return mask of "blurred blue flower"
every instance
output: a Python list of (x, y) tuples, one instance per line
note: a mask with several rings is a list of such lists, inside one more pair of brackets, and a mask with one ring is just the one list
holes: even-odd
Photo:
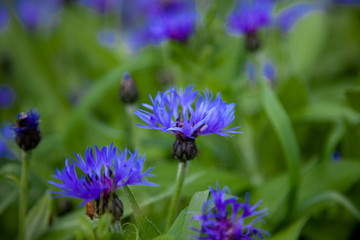
[(15, 94), (12, 88), (7, 85), (3, 84), (1, 84), (0, 87), (0, 108), (8, 108), (12, 107), (15, 101)]
[(269, 82), (273, 83), (275, 82), (276, 72), (275, 68), (271, 61), (267, 60), (266, 60), (263, 66), (263, 75)]
[(100, 44), (105, 47), (112, 48), (116, 46), (117, 40), (117, 34), (118, 34), (116, 30), (108, 29), (103, 29), (98, 32), (97, 37)]
[(47, 29), (52, 27), (58, 23), (61, 11), (62, 11), (62, 0), (18, 0), (16, 3), (16, 10), (18, 17), (20, 21), (26, 28), (30, 30), (43, 29)]
[(276, 26), (281, 28), (285, 32), (289, 31), (298, 21), (301, 18), (310, 12), (321, 9), (321, 7), (316, 4), (312, 3), (300, 2), (293, 4), (282, 10), (278, 14), (274, 15), (274, 9), (276, 0), (237, 0), (235, 7), (228, 17), (227, 27), (227, 31), (235, 35), (246, 35), (246, 45), (249, 50), (255, 50), (259, 48), (260, 42), (257, 36), (258, 31), (264, 28)]
[(15, 135), (14, 130), (14, 126), (8, 124), (4, 124), (1, 128), (1, 134), (3, 135), (5, 139), (14, 139)]
[[(261, 219), (269, 213), (266, 213), (267, 209), (257, 210), (255, 209), (260, 205), (261, 201), (252, 206), (249, 203), (249, 196), (247, 193), (245, 203), (238, 202), (238, 197), (232, 196), (230, 191), (226, 186), (221, 190), (219, 186), (215, 189), (209, 187), (212, 199), (203, 204), (202, 214), (192, 218), (192, 222), (194, 220), (200, 221), (201, 229), (193, 228), (192, 229), (201, 235), (195, 239), (206, 240), (214, 240), (249, 239), (263, 239), (263, 235), (270, 235), (265, 231), (254, 227), (254, 224), (259, 221), (264, 221)], [(244, 219), (252, 217), (252, 221), (246, 224)]]
[(241, 133), (238, 131), (234, 131), (240, 126), (225, 130), (235, 119), (234, 113), (235, 103), (227, 104), (222, 100), (220, 92), (214, 100), (212, 92), (205, 91), (203, 96), (197, 91), (193, 91), (194, 86), (190, 85), (184, 90), (181, 87), (179, 91), (173, 87), (163, 93), (159, 92), (154, 100), (150, 95), (152, 105), (146, 104), (142, 105), (150, 111), (139, 109), (134, 113), (148, 125), (136, 125), (144, 128), (155, 129), (189, 138), (195, 138), (202, 135), (212, 134), (213, 133), (224, 136), (231, 136), (230, 133)]
[(0, 158), (15, 159), (15, 157), (13, 153), (8, 147), (5, 141), (0, 137)]
[(341, 160), (342, 158), (341, 153), (338, 151), (334, 151), (332, 155), (332, 160), (336, 162)]
[(6, 28), (10, 19), (10, 16), (9, 11), (6, 6), (5, 4), (1, 3), (0, 4), (0, 33)]
[[(142, 173), (143, 165), (145, 160), (145, 156), (138, 155), (137, 150), (133, 153), (132, 153), (126, 149), (122, 152), (112, 144), (109, 146), (105, 146), (100, 149), (95, 145), (95, 156), (92, 148), (87, 147), (85, 154), (85, 162), (80, 154), (75, 154), (76, 160), (70, 158), (73, 163), (69, 164), (69, 159), (65, 158), (65, 168), (60, 172), (57, 168), (53, 177), (62, 182), (60, 183), (49, 181), (49, 183), (61, 189), (61, 191), (53, 192), (51, 193), (60, 194), (56, 197), (64, 196), (83, 199), (82, 205), (83, 205), (92, 200), (98, 200), (102, 197), (107, 198), (118, 189), (127, 185), (144, 185), (155, 186), (156, 184), (149, 182), (144, 178), (152, 176), (155, 176), (149, 173), (153, 168), (148, 169), (146, 172)], [(75, 165), (85, 174), (79, 177), (76, 172)]]
[(360, 5), (360, 0), (328, 0), (328, 1), (339, 4), (350, 5)]
[(18, 145), (23, 151), (27, 151), (32, 149), (36, 147), (40, 141), (41, 140), (41, 136), (39, 128), (39, 124), (40, 116), (35, 108), (26, 113), (23, 112), (19, 114), (18, 115), (16, 124), (14, 128), (15, 135), (15, 139)]
[(251, 61), (249, 61), (246, 63), (245, 70), (246, 76), (248, 79), (249, 80), (254, 83), (256, 79), (256, 68), (255, 64)]
[(130, 3), (125, 3), (131, 6), (123, 6), (123, 28), (128, 30), (128, 41), (132, 48), (137, 49), (146, 45), (147, 44), (157, 44), (163, 41), (170, 40), (174, 40), (180, 42), (184, 42), (195, 32), (196, 22), (196, 14), (195, 1), (187, 0), (157, 0), (151, 1), (135, 0)]
[[(78, 0), (80, 3), (92, 9), (98, 13), (100, 14), (104, 14), (108, 13), (112, 11), (118, 11), (119, 9), (121, 0)], [(126, 3), (129, 4), (131, 3)]]

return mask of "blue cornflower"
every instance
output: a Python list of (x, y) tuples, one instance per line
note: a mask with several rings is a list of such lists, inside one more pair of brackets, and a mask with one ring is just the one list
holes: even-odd
[(250, 82), (254, 82), (253, 83), (256, 81), (257, 75), (256, 71), (256, 66), (252, 61), (248, 61), (246, 64), (245, 69), (246, 76)]
[(89, 7), (100, 14), (105, 14), (111, 11), (115, 11), (119, 10), (120, 4), (120, 0), (78, 0), (80, 3), (88, 7)]
[(15, 94), (13, 90), (10, 86), (3, 84), (1, 84), (0, 87), (0, 108), (8, 108), (12, 107), (15, 101)]
[[(252, 206), (249, 203), (249, 196), (247, 193), (245, 203), (239, 202), (237, 197), (231, 195), (230, 191), (226, 186), (221, 190), (219, 186), (215, 189), (209, 187), (212, 199), (203, 204), (202, 215), (195, 216), (191, 219), (199, 221), (201, 229), (193, 228), (191, 229), (201, 234), (195, 239), (206, 240), (221, 240), (242, 239), (246, 240), (255, 239), (263, 239), (263, 234), (268, 235), (266, 231), (257, 228), (253, 226), (257, 221), (263, 221), (260, 219), (267, 215), (267, 209), (257, 210), (255, 209), (260, 205), (261, 201)], [(245, 223), (245, 219), (251, 217), (253, 220), (249, 223)]]
[[(146, 172), (142, 173), (145, 157), (137, 153), (137, 149), (133, 154), (126, 149), (122, 152), (112, 144), (109, 146), (105, 146), (100, 149), (95, 145), (95, 156), (92, 148), (87, 148), (85, 152), (85, 161), (80, 154), (75, 154), (76, 160), (70, 158), (73, 163), (69, 164), (69, 159), (65, 159), (65, 167), (62, 171), (56, 170), (53, 177), (61, 181), (61, 184), (50, 180), (49, 183), (61, 189), (61, 191), (51, 193), (60, 194), (56, 197), (64, 196), (83, 199), (82, 205), (87, 204), (92, 204), (94, 199), (97, 203), (96, 210), (97, 214), (103, 213), (108, 206), (110, 198), (113, 198), (110, 207), (111, 210), (114, 204), (122, 205), (121, 201), (116, 197), (115, 191), (120, 188), (127, 185), (146, 185), (153, 186), (157, 185), (148, 181), (144, 178), (153, 176), (150, 172), (152, 168), (148, 169)], [(78, 177), (76, 170), (76, 165), (85, 175)], [(102, 206), (98, 205), (102, 202)], [(99, 212), (102, 208), (103, 212)]]
[(40, 116), (35, 108), (26, 113), (23, 112), (19, 114), (18, 115), (16, 124), (14, 128), (15, 135), (15, 139), (18, 145), (23, 151), (27, 151), (32, 149), (36, 147), (40, 141), (41, 140), (41, 136), (39, 128), (39, 124)]
[(20, 21), (28, 30), (45, 29), (50, 28), (57, 24), (59, 19), (60, 14), (62, 10), (62, 0), (18, 0), (16, 3), (16, 10), (18, 17)]
[(276, 0), (237, 0), (237, 3), (234, 9), (230, 14), (228, 18), (227, 29), (229, 32), (235, 35), (246, 35), (246, 45), (247, 49), (254, 51), (258, 49), (260, 45), (260, 41), (257, 36), (258, 31), (264, 28), (276, 26), (281, 28), (285, 32), (290, 30), (297, 22), (301, 18), (311, 11), (321, 9), (319, 6), (312, 3), (300, 2), (293, 4), (275, 15), (274, 10)]
[(276, 74), (276, 70), (274, 66), (271, 61), (267, 60), (266, 60), (263, 66), (263, 75), (269, 82), (274, 83), (275, 81)]
[[(262, 72), (262, 77), (267, 80), (272, 84), (276, 83), (275, 82), (276, 74), (277, 71), (274, 65), (271, 60), (265, 59), (267, 60), (263, 61), (261, 68)], [(248, 61), (245, 66), (245, 74), (247, 79), (250, 80), (251, 83), (255, 83), (255, 81), (257, 81), (260, 76), (259, 77), (257, 73), (258, 71), (257, 67), (252, 61)]]
[(5, 4), (1, 3), (0, 4), (0, 33), (7, 27), (10, 17), (9, 11), (6, 6)]
[(155, 129), (170, 133), (176, 135), (177, 139), (174, 145), (174, 156), (180, 160), (189, 160), (195, 157), (197, 152), (196, 146), (194, 141), (198, 136), (211, 134), (214, 133), (223, 136), (232, 136), (231, 133), (241, 133), (234, 130), (240, 127), (226, 129), (235, 119), (234, 113), (235, 103), (227, 104), (222, 100), (220, 92), (214, 100), (212, 92), (206, 91), (202, 95), (197, 91), (193, 91), (194, 86), (190, 85), (184, 90), (181, 87), (179, 91), (173, 87), (163, 93), (159, 92), (154, 100), (150, 95), (152, 105), (146, 104), (142, 105), (150, 111), (139, 109), (134, 113), (148, 125), (136, 125), (144, 128)]
[(3, 158), (14, 159), (15, 157), (12, 151), (8, 147), (6, 142), (0, 137), (0, 158)]
[[(125, 29), (129, 29), (129, 37), (128, 42), (130, 43), (131, 47), (136, 49), (142, 47), (147, 44), (157, 44), (163, 41), (170, 40), (174, 40), (180, 42), (184, 42), (195, 32), (196, 22), (196, 11), (195, 2), (190, 0), (157, 0), (151, 1), (137, 0), (127, 4), (132, 5), (123, 7), (124, 14), (123, 15), (123, 26)], [(142, 19), (141, 23), (138, 19)]]

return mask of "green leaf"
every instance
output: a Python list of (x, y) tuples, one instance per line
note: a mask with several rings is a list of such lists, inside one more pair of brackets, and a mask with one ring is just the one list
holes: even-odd
[(340, 122), (339, 122), (335, 124), (333, 128), (330, 132), (327, 138), (324, 149), (323, 158), (324, 161), (332, 161), (332, 153), (334, 152), (336, 147), (340, 141), (343, 137), (345, 133), (346, 129), (344, 123)]
[(0, 208), (0, 215), (13, 203), (18, 195), (19, 191), (17, 188), (13, 188), (13, 190), (9, 193), (7, 194), (3, 197), (1, 197)]
[(30, 211), (26, 217), (25, 222), (25, 226), (26, 230), (25, 233), (26, 239), (34, 239), (40, 235), (41, 233), (45, 231), (48, 226), (50, 218), (51, 211), (52, 205), (52, 200), (49, 193), (45, 193), (43, 197), (40, 199), (38, 201)]
[(169, 235), (163, 235), (159, 236), (153, 239), (154, 240), (174, 240), (175, 238), (173, 236)]
[(176, 240), (180, 239), (180, 237), (182, 233), (183, 226), (185, 221), (185, 218), (188, 212), (188, 207), (184, 208), (175, 220), (173, 224), (169, 230), (167, 234), (174, 236)]
[(299, 209), (299, 213), (305, 214), (304, 213), (304, 212), (310, 210), (313, 206), (324, 203), (324, 202), (331, 201), (336, 202), (340, 204), (344, 207), (355, 216), (359, 222), (360, 220), (360, 212), (354, 204), (342, 194), (336, 191), (329, 191), (317, 195), (302, 204)]
[(95, 236), (92, 225), (91, 224), (89, 221), (88, 217), (86, 217), (82, 215), (78, 216), (78, 222), (79, 220), (80, 227), (85, 238), (85, 239), (90, 240), (95, 240)]
[(106, 213), (102, 215), (95, 231), (95, 232), (97, 239), (101, 239), (105, 237), (107, 235), (109, 235), (110, 231), (110, 227), (112, 223), (112, 220), (113, 218), (111, 214), (107, 212), (108, 213)]
[(291, 115), (291, 119), (294, 121), (300, 121), (323, 122), (334, 122), (336, 123), (344, 120), (348, 121), (353, 124), (358, 124), (360, 121), (360, 115), (354, 110), (348, 107), (337, 102), (331, 101), (323, 101), (316, 100), (316, 101), (309, 103), (305, 108), (298, 112)]
[(285, 229), (271, 238), (273, 240), (295, 240), (299, 239), (300, 234), (302, 229), (307, 221), (307, 217), (303, 217), (295, 222)]
[[(203, 204), (207, 201), (209, 194), (209, 189), (205, 191), (195, 193), (191, 199), (190, 204), (189, 204), (187, 213), (184, 218), (184, 222), (182, 227), (182, 231), (180, 239), (189, 239), (190, 236), (195, 236), (196, 234), (192, 229), (191, 231), (191, 227), (193, 224), (191, 220), (194, 215), (201, 215)], [(200, 228), (200, 226), (197, 227)]]
[(159, 230), (154, 226), (152, 222), (145, 217), (140, 208), (131, 190), (128, 186), (124, 186), (124, 190), (132, 206), (136, 224), (139, 230), (140, 240), (145, 240), (149, 239), (150, 240), (156, 237), (160, 234)]
[(289, 173), (290, 197), (290, 201), (292, 205), (294, 202), (298, 184), (300, 180), (300, 152), (298, 146), (297, 140), (294, 133), (290, 120), (287, 114), (280, 103), (275, 94), (266, 82), (262, 82), (262, 105), (267, 116), (278, 137), (285, 155), (287, 165)]
[(308, 102), (308, 94), (307, 89), (305, 83), (298, 78), (295, 77), (291, 77), (281, 85), (278, 95), (282, 105), (288, 112), (292, 112), (305, 106)]
[(295, 27), (293, 32), (289, 34), (288, 44), (287, 46), (289, 54), (290, 60), (290, 65), (295, 71), (301, 75), (307, 74), (311, 73), (315, 66), (317, 66), (317, 62), (324, 45), (324, 41), (326, 40), (327, 24), (326, 14), (315, 14), (311, 14), (301, 21)]
[(349, 103), (356, 111), (360, 112), (360, 88), (351, 88), (346, 90), (346, 96)]
[(78, 216), (83, 215), (84, 215), (84, 209), (79, 209), (81, 210), (77, 210), (65, 215), (60, 218), (56, 219), (50, 227), (42, 234), (39, 238), (43, 240), (47, 239), (50, 240), (63, 239), (67, 239), (71, 238), (80, 227), (79, 221), (78, 220)]
[(350, 189), (351, 186), (360, 180), (360, 162), (343, 159), (338, 162), (329, 162), (318, 164), (304, 173), (302, 182), (300, 188), (300, 192), (299, 197), (301, 203), (307, 201), (320, 193), (328, 191), (333, 191), (344, 192)]

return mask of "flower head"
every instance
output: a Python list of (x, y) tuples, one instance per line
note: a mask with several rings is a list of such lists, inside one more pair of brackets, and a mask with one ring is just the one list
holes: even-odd
[(18, 115), (16, 124), (14, 128), (15, 135), (15, 139), (18, 145), (23, 151), (27, 151), (32, 149), (36, 147), (40, 141), (41, 140), (41, 136), (39, 128), (39, 123), (40, 115), (38, 114), (36, 109), (33, 109), (26, 113), (23, 112), (19, 114)]
[(240, 127), (237, 127), (225, 130), (235, 119), (234, 113), (235, 103), (227, 104), (222, 100), (220, 92), (214, 100), (212, 92), (207, 91), (206, 90), (202, 96), (198, 91), (193, 91), (194, 87), (190, 85), (183, 90), (182, 88), (178, 89), (173, 87), (163, 93), (159, 91), (154, 100), (150, 95), (152, 105), (146, 104), (142, 105), (150, 111), (139, 109), (134, 113), (148, 125), (137, 125), (141, 127), (160, 130), (166, 132), (176, 135), (180, 135), (184, 137), (195, 138), (202, 135), (207, 135), (213, 133), (224, 136), (232, 136), (231, 133), (241, 133), (234, 130)]
[(10, 86), (3, 84), (1, 84), (0, 87), (0, 108), (11, 108), (15, 101), (15, 94), (13, 90)]
[[(168, 40), (174, 40), (180, 42), (186, 41), (195, 31), (196, 19), (196, 13), (195, 2), (190, 0), (156, 0), (152, 1), (136, 0), (124, 8), (126, 12), (123, 15), (124, 28), (131, 29), (129, 33), (129, 41), (132, 45), (132, 48), (139, 48), (147, 44), (156, 44)], [(139, 21), (140, 18), (144, 21)]]
[(18, 0), (16, 7), (17, 14), (20, 21), (27, 29), (31, 30), (49, 28), (55, 25), (58, 21), (59, 16), (62, 9), (62, 0)]
[(298, 21), (301, 18), (311, 11), (322, 9), (321, 7), (313, 3), (300, 2), (293, 4), (279, 12), (278, 14), (274, 15), (275, 0), (237, 0), (237, 3), (234, 9), (230, 14), (228, 18), (227, 29), (229, 32), (235, 35), (246, 35), (246, 45), (247, 49), (254, 51), (258, 49), (260, 45), (260, 41), (257, 36), (258, 31), (263, 28), (272, 27), (280, 27), (285, 32), (289, 31)]
[(138, 98), (139, 94), (135, 82), (129, 73), (126, 72), (123, 76), (123, 78), (121, 82), (120, 83), (119, 96), (121, 101), (125, 104), (132, 104), (136, 102)]
[(226, 129), (235, 119), (234, 113), (235, 103), (227, 104), (222, 99), (220, 94), (214, 99), (212, 93), (206, 90), (202, 96), (198, 91), (193, 91), (194, 86), (188, 86), (185, 90), (172, 87), (168, 90), (164, 92), (159, 92), (154, 100), (150, 95), (152, 105), (146, 104), (142, 105), (150, 111), (139, 109), (134, 113), (148, 125), (136, 125), (144, 128), (155, 129), (170, 133), (176, 135), (177, 139), (174, 145), (173, 153), (176, 158), (180, 160), (189, 160), (195, 158), (197, 151), (196, 146), (194, 141), (198, 136), (211, 134), (213, 133), (224, 136), (232, 136), (231, 133), (241, 133), (234, 130), (240, 127)]
[[(231, 195), (230, 191), (226, 186), (222, 191), (218, 185), (217, 189), (209, 188), (210, 190), (212, 199), (203, 204), (202, 215), (194, 216), (193, 219), (199, 221), (201, 229), (191, 228), (196, 232), (200, 234), (196, 239), (205, 240), (217, 240), (246, 239), (248, 240), (253, 239), (263, 238), (263, 234), (269, 235), (268, 233), (253, 226), (257, 221), (261, 221), (261, 218), (267, 215), (267, 209), (259, 210), (255, 209), (260, 205), (261, 201), (252, 206), (249, 203), (249, 196), (247, 193), (245, 203), (239, 202), (237, 197)], [(246, 218), (252, 218), (251, 222), (245, 224)]]
[[(80, 154), (75, 154), (76, 159), (71, 159), (73, 163), (69, 163), (69, 159), (66, 158), (65, 163), (65, 167), (62, 171), (56, 170), (53, 177), (61, 181), (61, 184), (50, 180), (49, 183), (61, 189), (61, 191), (51, 193), (59, 194), (58, 197), (64, 196), (83, 199), (83, 205), (93, 200), (98, 200), (102, 197), (107, 198), (118, 189), (127, 185), (148, 185), (153, 186), (157, 184), (149, 182), (144, 178), (153, 176), (150, 172), (152, 168), (148, 169), (146, 172), (142, 173), (145, 157), (137, 153), (136, 149), (134, 153), (132, 153), (126, 149), (122, 152), (112, 144), (109, 146), (105, 146), (100, 149), (95, 145), (95, 155), (93, 149), (88, 147), (85, 152), (85, 161)], [(76, 171), (76, 167), (80, 169), (84, 174), (78, 178)]]
[(10, 19), (10, 16), (9, 11), (6, 6), (5, 4), (1, 3), (0, 4), (0, 33), (6, 28)]
[(275, 82), (276, 74), (276, 70), (272, 62), (268, 60), (267, 59), (263, 65), (263, 75), (269, 82), (273, 83)]
[(105, 14), (111, 11), (113, 11), (118, 10), (118, 9), (120, 5), (120, 1), (118, 0), (79, 0), (79, 2), (88, 7), (89, 7), (95, 11), (100, 14)]

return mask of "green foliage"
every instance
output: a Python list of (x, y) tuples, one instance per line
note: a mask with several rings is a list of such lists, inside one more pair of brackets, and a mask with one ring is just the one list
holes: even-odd
[[(193, 215), (201, 213), (202, 206), (209, 196), (208, 186), (228, 186), (241, 200), (248, 191), (253, 203), (263, 200), (261, 206), (269, 211), (261, 228), (268, 231), (273, 240), (325, 240), (350, 239), (357, 235), (360, 218), (360, 93), (359, 82), (360, 32), (359, 9), (351, 6), (334, 7), (310, 14), (299, 21), (289, 33), (283, 33), (273, 28), (260, 30), (261, 48), (253, 54), (244, 49), (244, 37), (237, 38), (224, 31), (226, 18), (235, 1), (212, 1), (208, 5), (201, 1), (196, 1), (202, 20), (197, 27), (196, 34), (185, 43), (168, 42), (131, 52), (118, 39), (115, 48), (101, 46), (96, 38), (99, 29), (118, 26), (117, 19), (111, 15), (100, 17), (76, 5), (68, 5), (63, 9), (60, 24), (49, 32), (29, 31), (18, 23), (17, 17), (12, 17), (7, 29), (0, 31), (0, 84), (11, 86), (16, 94), (15, 104), (8, 108), (1, 108), (0, 125), (9, 125), (19, 112), (37, 108), (41, 114), (42, 140), (33, 153), (30, 163), (26, 239), (64, 240), (68, 239), (173, 240), (192, 239), (196, 234), (190, 227), (200, 228), (198, 221), (191, 221)], [(230, 138), (209, 135), (199, 137), (196, 142), (200, 154), (190, 163), (182, 191), (177, 218), (167, 233), (164, 229), (175, 179), (177, 162), (172, 156), (173, 135), (154, 130), (142, 129), (134, 125), (143, 123), (132, 113), (143, 103), (150, 103), (149, 97), (172, 86), (183, 87), (193, 83), (196, 90), (210, 89), (216, 95), (219, 91), (226, 102), (236, 104), (235, 120), (231, 126), (241, 126), (242, 133)], [(146, 167), (154, 167), (152, 182), (158, 183), (158, 187), (136, 186), (117, 193), (124, 205), (124, 215), (121, 222), (114, 222), (110, 212), (90, 221), (80, 200), (71, 199), (69, 209), (63, 210), (59, 200), (47, 192), (53, 171), (64, 167), (64, 160), (92, 145), (107, 145), (112, 142), (120, 148), (138, 149), (139, 153), (146, 154)], [(0, 157), (0, 239), (17, 239), (18, 206), (21, 152), (15, 142), (0, 135), (0, 140), (6, 142), (12, 156)], [(139, 101), (131, 106), (125, 106), (118, 98), (119, 83), (125, 72), (131, 72), (139, 90)], [(271, 59), (276, 69), (275, 81), (270, 83), (262, 79), (262, 65), (265, 59)], [(256, 78), (254, 82), (248, 80), (245, 65), (250, 60), (256, 65)], [(333, 154), (336, 150), (341, 155), (340, 160), (334, 161)], [(279, 3), (277, 11), (287, 3)]]

